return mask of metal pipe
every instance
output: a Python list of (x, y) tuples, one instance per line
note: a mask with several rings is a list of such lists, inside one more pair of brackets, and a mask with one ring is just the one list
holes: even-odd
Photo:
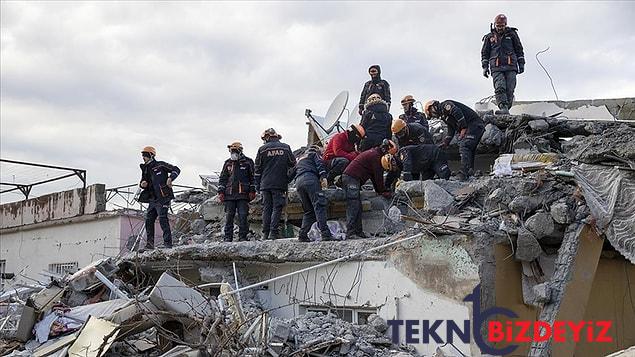
[(233, 271), (234, 275), (235, 283), (236, 290), (233, 290), (237, 292), (237, 302), (240, 309), (240, 314), (242, 315), (243, 308), (242, 303), (240, 292), (237, 290), (239, 290), (239, 286), (237, 276), (237, 271), (235, 262), (232, 262), (233, 267)]
[(131, 299), (118, 288), (105, 276), (99, 271), (95, 269), (95, 273), (94, 271), (95, 276), (120, 298), (128, 300), (130, 300)]
[(394, 241), (386, 244), (371, 248), (367, 250), (356, 253), (351, 254), (326, 262), (322, 263), (293, 272), (269, 279), (263, 281), (231, 291), (220, 295), (229, 295), (233, 294), (238, 293), (276, 281), (282, 279), (299, 274), (315, 269), (321, 268), (329, 265), (350, 259), (368, 253), (385, 248), (401, 243), (417, 238), (422, 237), (424, 233), (420, 233), (413, 236)]

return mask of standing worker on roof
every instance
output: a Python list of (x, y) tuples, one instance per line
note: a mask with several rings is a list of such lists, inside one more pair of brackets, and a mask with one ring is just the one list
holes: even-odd
[(258, 150), (255, 162), (255, 174), (256, 190), (262, 193), (263, 206), (262, 213), (263, 234), (264, 238), (274, 240), (280, 238), (279, 233), (279, 226), (282, 210), (286, 203), (286, 194), (288, 190), (289, 177), (287, 172), (296, 164), (296, 160), (288, 144), (280, 142), (281, 136), (273, 128), (269, 128), (262, 133), (261, 138), (265, 143)]
[(467, 180), (470, 176), (474, 174), (474, 164), (477, 146), (484, 132), (484, 123), (477, 113), (465, 105), (459, 102), (451, 100), (440, 102), (436, 100), (430, 100), (425, 104), (424, 109), (427, 116), (431, 118), (440, 118), (447, 126), (447, 131), (441, 147), (446, 148), (450, 143), (456, 133), (458, 132), (459, 146), (459, 151), (461, 159), (461, 170), (458, 174), (460, 180)]
[(516, 85), (516, 75), (524, 72), (525, 61), (523, 49), (520, 39), (517, 33), (517, 29), (512, 27), (507, 27), (507, 17), (503, 14), (498, 14), (494, 20), (494, 28), (487, 34), (483, 38), (483, 44), (481, 52), (481, 58), (483, 74), (487, 79), (491, 71), (497, 104), (500, 109), (495, 114), (508, 114), (514, 102), (514, 92)]
[(325, 169), (320, 147), (314, 145), (309, 148), (298, 160), (296, 165), (292, 171), (292, 176), (294, 176), (296, 181), (295, 186), (300, 197), (304, 214), (298, 240), (301, 242), (309, 242), (308, 233), (313, 223), (317, 222), (318, 227), (321, 232), (321, 241), (329, 241), (334, 239), (327, 225), (327, 200), (323, 191), (327, 186), (327, 173)]
[(347, 199), (346, 210), (346, 217), (347, 226), (346, 239), (368, 238), (368, 236), (364, 233), (362, 225), (362, 205), (360, 191), (363, 184), (370, 179), (377, 194), (381, 194), (385, 198), (390, 198), (392, 194), (384, 185), (383, 170), (381, 160), (384, 154), (389, 153), (394, 155), (397, 151), (397, 147), (394, 142), (386, 139), (380, 146), (372, 148), (363, 152), (354, 159), (348, 166), (342, 176), (342, 182), (346, 199)]
[(365, 108), (365, 104), (369, 96), (373, 94), (378, 94), (382, 100), (383, 100), (387, 103), (387, 107), (390, 108), (391, 100), (391, 96), (389, 83), (385, 80), (381, 78), (381, 69), (379, 65), (373, 65), (369, 67), (368, 72), (371, 78), (372, 79), (365, 83), (360, 96), (360, 100), (358, 105), (359, 113), (361, 116)]
[(247, 237), (249, 229), (248, 221), (249, 205), (248, 203), (255, 198), (256, 194), (254, 172), (255, 174), (254, 161), (243, 154), (243, 145), (239, 142), (235, 142), (227, 146), (230, 153), (230, 157), (224, 164), (219, 179), (218, 193), (220, 201), (225, 203), (225, 208), (226, 218), (224, 230), (224, 241), (229, 242), (233, 241), (234, 218), (237, 211), (238, 212), (239, 222), (239, 241), (248, 241)]
[(140, 196), (139, 202), (149, 203), (145, 219), (145, 227), (147, 235), (146, 250), (150, 250), (154, 249), (155, 232), (155, 222), (158, 216), (163, 235), (164, 248), (172, 248), (173, 243), (170, 226), (168, 218), (168, 212), (170, 208), (171, 200), (175, 198), (172, 188), (172, 182), (177, 178), (180, 173), (180, 169), (178, 167), (165, 162), (156, 160), (156, 149), (151, 146), (145, 146), (141, 152), (144, 163), (139, 165), (142, 172), (140, 184), (139, 186), (144, 189)]
[(356, 158), (359, 153), (355, 148), (355, 145), (358, 144), (365, 135), (365, 130), (360, 124), (353, 124), (345, 131), (334, 135), (329, 141), (324, 152), (323, 160), (328, 170), (327, 179), (328, 185), (333, 185), (336, 177), (341, 175), (350, 162)]
[(402, 98), (401, 103), (404, 113), (399, 115), (399, 119), (401, 119), (407, 123), (417, 123), (424, 127), (426, 131), (429, 131), (429, 125), (427, 120), (424, 114), (418, 111), (414, 104), (416, 100), (412, 95), (407, 95)]
[(391, 129), (392, 117), (388, 110), (388, 104), (377, 94), (373, 94), (368, 97), (360, 124), (364, 128), (365, 136), (360, 143), (359, 148), (362, 152), (371, 148), (379, 146), (383, 141), (385, 139), (390, 139), (392, 135)]

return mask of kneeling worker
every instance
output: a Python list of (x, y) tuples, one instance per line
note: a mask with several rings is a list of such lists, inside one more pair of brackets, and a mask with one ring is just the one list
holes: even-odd
[(303, 242), (309, 242), (308, 233), (312, 226), (316, 221), (321, 232), (322, 241), (328, 241), (334, 239), (327, 225), (327, 201), (323, 191), (327, 186), (327, 174), (321, 156), (321, 151), (319, 147), (315, 146), (311, 146), (298, 160), (296, 165), (292, 171), (292, 176), (295, 176), (296, 183), (295, 186), (300, 197), (304, 213), (298, 241)]
[(224, 164), (219, 179), (218, 193), (221, 202), (225, 203), (226, 220), (224, 230), (224, 242), (231, 242), (233, 239), (234, 218), (237, 210), (239, 219), (239, 241), (248, 241), (247, 236), (249, 229), (248, 220), (249, 202), (255, 198), (256, 194), (254, 174), (255, 170), (253, 160), (247, 157), (243, 153), (243, 145), (239, 142), (234, 142), (228, 146), (230, 157)]
[(401, 119), (396, 119), (392, 121), (391, 130), (397, 139), (399, 147), (402, 148), (409, 145), (428, 144), (433, 144), (433, 139), (429, 131), (420, 124), (416, 123), (407, 123)]
[(372, 148), (363, 152), (354, 159), (348, 166), (342, 176), (342, 182), (347, 201), (347, 231), (346, 235), (347, 239), (365, 238), (369, 237), (363, 232), (362, 223), (362, 206), (360, 193), (361, 187), (367, 180), (371, 180), (376, 192), (389, 199), (393, 194), (384, 187), (383, 171), (381, 160), (382, 156), (387, 153), (395, 154), (397, 150), (395, 143), (386, 139), (380, 146)]
[(335, 178), (342, 174), (347, 165), (356, 158), (359, 153), (355, 150), (355, 145), (358, 144), (365, 135), (364, 128), (358, 124), (352, 124), (350, 128), (343, 132), (334, 135), (329, 141), (324, 152), (323, 159), (328, 170), (327, 181), (329, 185), (333, 185)]
[(427, 180), (436, 177), (443, 179), (448, 179), (451, 174), (445, 153), (434, 144), (422, 144), (420, 145), (414, 145), (401, 148), (396, 155), (387, 154), (382, 157), (382, 165), (383, 169), (389, 172), (386, 178), (386, 187), (390, 187), (396, 180), (399, 176), (403, 181), (422, 180)]

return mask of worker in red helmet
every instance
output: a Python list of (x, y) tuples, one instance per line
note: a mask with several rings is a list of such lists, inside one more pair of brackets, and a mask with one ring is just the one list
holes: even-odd
[(163, 161), (156, 161), (156, 149), (151, 146), (146, 146), (141, 151), (143, 162), (140, 166), (142, 174), (139, 186), (143, 189), (138, 200), (139, 202), (148, 203), (148, 207), (145, 217), (145, 226), (147, 238), (145, 249), (150, 250), (154, 249), (155, 244), (155, 222), (158, 216), (163, 235), (164, 247), (171, 248), (173, 244), (171, 231), (168, 217), (168, 213), (174, 194), (172, 188), (172, 182), (177, 178), (180, 173), (180, 169), (176, 166)]
[(483, 75), (488, 78), (491, 71), (495, 91), (496, 101), (499, 109), (495, 114), (508, 114), (511, 107), (514, 101), (514, 93), (516, 85), (516, 75), (524, 72), (525, 61), (523, 48), (516, 28), (507, 26), (507, 17), (503, 14), (498, 14), (494, 20), (494, 25), (490, 32), (483, 37), (483, 44), (481, 52), (481, 58), (483, 71)]

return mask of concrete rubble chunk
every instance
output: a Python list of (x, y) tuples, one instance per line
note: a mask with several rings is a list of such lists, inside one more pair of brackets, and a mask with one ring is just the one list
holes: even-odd
[(376, 314), (373, 314), (369, 316), (368, 320), (368, 324), (372, 326), (375, 330), (382, 333), (386, 331), (388, 328), (388, 326), (385, 320)]
[(486, 145), (495, 146), (497, 147), (502, 145), (505, 135), (497, 126), (490, 123), (485, 126), (485, 130), (483, 135), (481, 139), (481, 144)]
[(542, 249), (538, 241), (535, 237), (534, 234), (527, 229), (520, 227), (518, 231), (517, 247), (515, 257), (519, 260), (529, 262), (534, 260), (539, 257), (542, 253)]
[(528, 122), (528, 124), (532, 131), (537, 132), (545, 132), (549, 129), (549, 125), (546, 120), (539, 119), (537, 120), (532, 120)]
[(453, 205), (455, 201), (453, 196), (433, 182), (425, 181), (425, 189), (424, 194), (425, 200), (424, 209), (433, 211), (442, 212), (447, 210)]
[(525, 223), (526, 228), (532, 232), (538, 240), (545, 243), (552, 244), (560, 242), (564, 235), (564, 231), (561, 226), (555, 223), (550, 213), (542, 211), (540, 211), (527, 219)]
[(215, 313), (217, 309), (214, 302), (204, 296), (199, 292), (179, 280), (164, 272), (159, 279), (150, 293), (149, 298), (152, 303), (160, 309), (171, 311), (181, 314), (185, 314), (197, 320), (202, 320), (206, 317)]
[(538, 306), (540, 304), (544, 304), (549, 303), (551, 299), (551, 295), (550, 288), (547, 282), (535, 285), (532, 289), (535, 297), (534, 305)]
[(563, 202), (557, 202), (552, 204), (550, 209), (550, 213), (554, 221), (560, 224), (568, 224), (572, 222), (573, 218), (573, 210), (569, 209), (568, 205)]
[(524, 217), (529, 215), (535, 211), (540, 205), (540, 199), (532, 197), (522, 195), (516, 197), (510, 202), (508, 206), (510, 211), (518, 214), (519, 216)]
[(191, 228), (192, 233), (198, 234), (202, 234), (203, 233), (205, 229), (207, 224), (205, 220), (199, 218), (192, 221), (190, 226)]

